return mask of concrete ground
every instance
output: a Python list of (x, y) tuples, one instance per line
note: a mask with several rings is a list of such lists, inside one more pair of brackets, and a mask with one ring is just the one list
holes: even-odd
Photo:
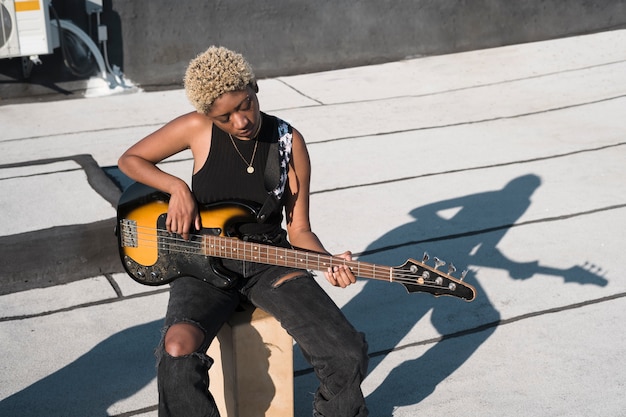
[[(479, 296), (472, 302), (417, 293), (408, 294), (401, 285), (364, 279), (344, 291), (321, 283), (370, 343), (371, 367), (363, 386), (373, 416), (626, 416), (626, 368), (622, 362), (626, 349), (626, 280), (621, 277), (626, 219), (626, 30), (579, 37), (260, 81), (262, 109), (292, 122), (307, 138), (313, 166), (312, 225), (330, 251), (353, 250), (361, 261), (400, 266), (408, 257), (420, 260), (424, 250), (469, 271), (466, 281), (476, 287)], [(118, 190), (100, 168), (114, 175), (117, 158), (129, 145), (190, 108), (182, 90), (150, 93), (134, 92), (93, 98), (0, 106), (0, 189), (2, 265), (0, 307), (0, 415), (10, 417), (156, 416), (157, 399), (153, 356), (167, 300), (167, 288), (140, 286), (124, 274), (117, 262), (101, 261), (113, 252), (112, 227)], [(307, 363), (295, 355), (295, 416), (310, 415), (311, 393), (317, 385)], [(192, 164), (187, 154), (162, 164), (165, 169), (188, 179)]]

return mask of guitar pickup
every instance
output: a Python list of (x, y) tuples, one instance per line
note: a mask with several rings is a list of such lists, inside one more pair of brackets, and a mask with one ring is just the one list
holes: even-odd
[(204, 235), (219, 236), (222, 234), (223, 229), (218, 227), (213, 227), (215, 228), (203, 228), (200, 230), (200, 234)]

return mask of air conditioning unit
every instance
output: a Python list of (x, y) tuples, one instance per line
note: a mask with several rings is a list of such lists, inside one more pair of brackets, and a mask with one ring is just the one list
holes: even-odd
[(23, 57), (51, 54), (54, 48), (49, 15), (49, 0), (0, 0), (0, 58)]

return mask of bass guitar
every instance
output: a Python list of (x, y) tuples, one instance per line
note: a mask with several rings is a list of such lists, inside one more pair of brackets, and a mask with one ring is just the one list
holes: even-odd
[(471, 302), (476, 296), (475, 288), (463, 281), (464, 272), (459, 280), (451, 275), (455, 268), (450, 264), (447, 273), (437, 270), (446, 263), (436, 258), (434, 266), (427, 265), (428, 257), (426, 253), (422, 263), (409, 258), (402, 266), (392, 267), (354, 260), (348, 261), (339, 257), (298, 249), (286, 248), (242, 240), (238, 230), (241, 224), (255, 222), (256, 210), (252, 205), (240, 202), (217, 203), (200, 207), (202, 230), (192, 233), (188, 239), (183, 239), (180, 235), (167, 232), (165, 225), (169, 199), (167, 194), (136, 182), (124, 192), (119, 201), (117, 232), (120, 257), (127, 273), (137, 282), (147, 285), (164, 285), (182, 276), (190, 276), (204, 280), (214, 280), (217, 276), (219, 282), (211, 282), (222, 288), (229, 288), (238, 279), (220, 269), (220, 259), (230, 259), (319, 271), (345, 264), (358, 277), (402, 284), (408, 292), (423, 292), (438, 296), (452, 296)]

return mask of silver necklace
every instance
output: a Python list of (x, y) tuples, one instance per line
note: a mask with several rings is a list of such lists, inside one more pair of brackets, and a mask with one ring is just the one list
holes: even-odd
[(229, 132), (229, 136), (234, 147), (236, 151), (241, 158), (247, 166), (246, 170), (248, 174), (253, 174), (255, 170), (253, 166), (254, 159), (256, 154), (258, 144), (258, 140), (254, 139), (255, 140), (255, 144), (252, 156), (250, 161), (249, 164), (238, 148), (231, 134)]

